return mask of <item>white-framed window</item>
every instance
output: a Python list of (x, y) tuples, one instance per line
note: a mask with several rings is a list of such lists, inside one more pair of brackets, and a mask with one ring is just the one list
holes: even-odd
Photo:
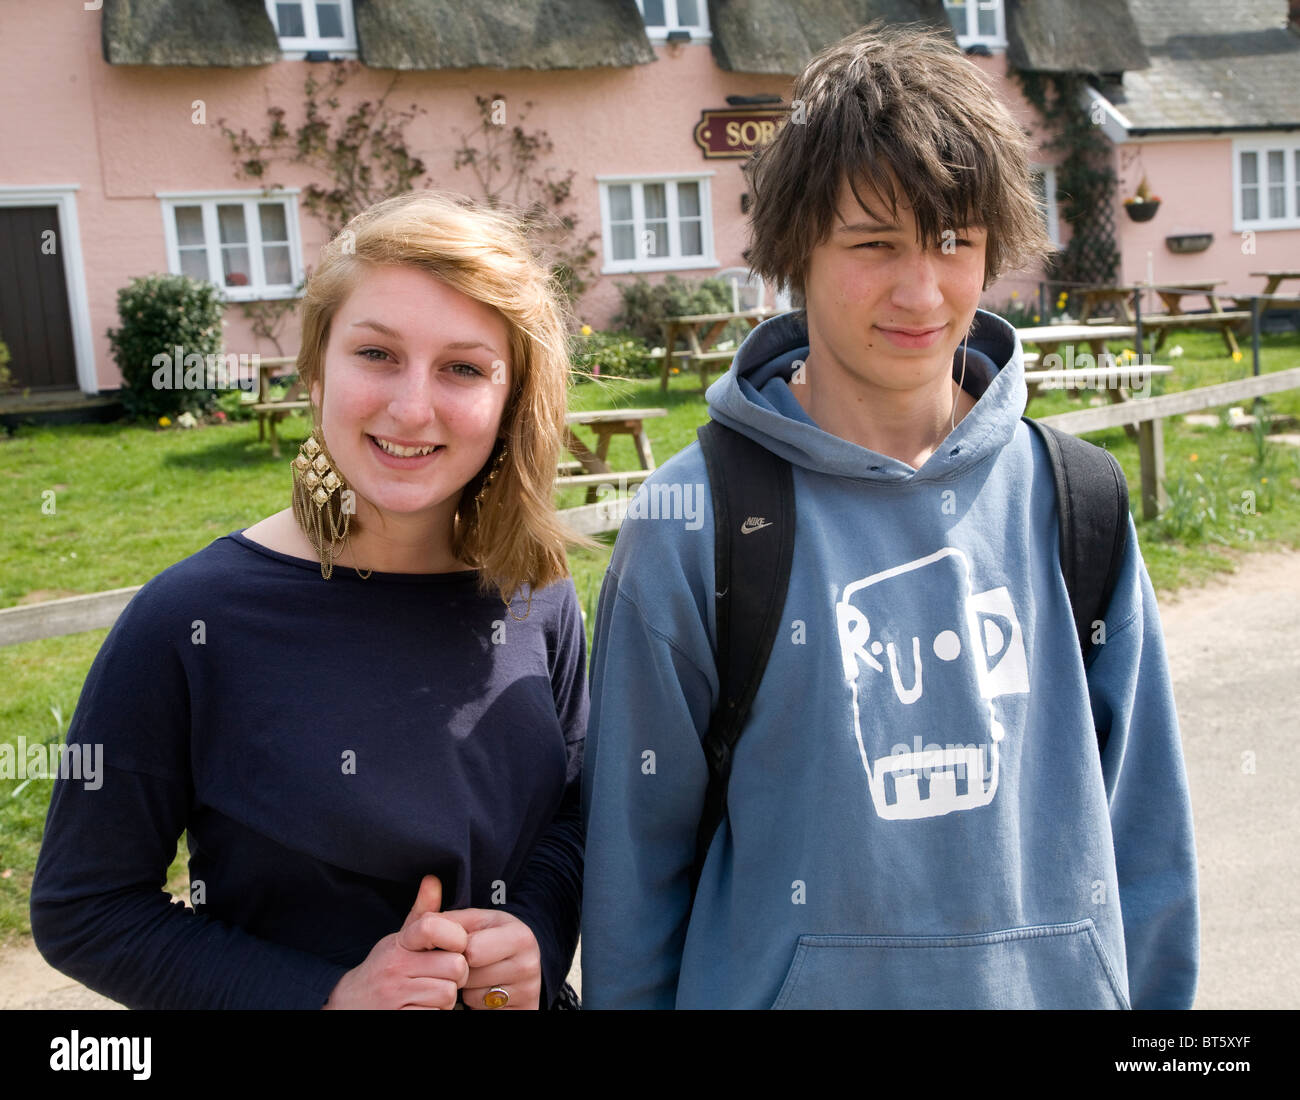
[(673, 32), (688, 32), (692, 41), (709, 41), (711, 37), (707, 8), (707, 0), (637, 0), (638, 7), (642, 15), (647, 35), (652, 42), (666, 42), (669, 34)]
[(1005, 14), (1003, 0), (944, 0), (944, 6), (957, 38), (958, 45), (963, 48), (978, 44), (986, 45), (992, 48), (1003, 48), (1007, 45), (1005, 23)]
[(301, 58), (308, 51), (327, 51), (333, 55), (356, 55), (357, 43), (351, 0), (265, 0), (267, 11), (276, 30), (282, 52), (287, 59)]
[(1054, 166), (1037, 165), (1030, 168), (1035, 193), (1043, 218), (1048, 237), (1053, 246), (1060, 248), (1059, 220), (1056, 193), (1056, 175)]
[(268, 196), (260, 192), (182, 193), (158, 194), (163, 206), (164, 234), (170, 272), (210, 281), (223, 290), (228, 301), (252, 301), (292, 297), (303, 274), (295, 189)]
[(1288, 136), (1234, 141), (1233, 147), (1234, 221), (1236, 230), (1300, 228), (1300, 138)]
[(709, 182), (713, 172), (684, 176), (672, 175), (599, 177), (604, 263), (602, 273), (637, 272), (715, 267)]

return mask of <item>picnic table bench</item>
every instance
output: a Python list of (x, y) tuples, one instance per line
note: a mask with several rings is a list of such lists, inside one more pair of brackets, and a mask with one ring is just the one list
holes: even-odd
[[(1170, 331), (1174, 329), (1218, 328), (1228, 350), (1234, 357), (1241, 353), (1235, 334), (1250, 321), (1250, 314), (1234, 301), (1238, 308), (1231, 310), (1225, 309), (1216, 288), (1222, 285), (1224, 280), (1159, 284), (1136, 283), (1131, 285), (1089, 287), (1080, 291), (1083, 300), (1080, 319), (1091, 324), (1114, 323), (1114, 318), (1091, 316), (1096, 309), (1112, 305), (1119, 320), (1134, 325), (1135, 317), (1129, 303), (1133, 296), (1144, 291), (1154, 292), (1160, 299), (1166, 311), (1162, 314), (1142, 315), (1141, 321), (1144, 331), (1149, 329), (1156, 334), (1153, 350), (1157, 352), (1162, 348)], [(1194, 312), (1183, 309), (1183, 298), (1205, 296), (1209, 309)]]
[(1278, 288), (1283, 282), (1291, 280), (1300, 280), (1300, 270), (1275, 270), (1273, 271), (1259, 271), (1250, 273), (1251, 277), (1258, 277), (1266, 279), (1266, 284), (1261, 296), (1265, 297), (1274, 296)]
[[(589, 505), (596, 500), (597, 485), (610, 483), (612, 478), (621, 479), (624, 483), (643, 480), (656, 468), (649, 440), (644, 429), (644, 420), (666, 416), (668, 410), (661, 408), (644, 408), (574, 412), (566, 415), (566, 449), (576, 457), (578, 463), (561, 463), (561, 471), (583, 469), (583, 474), (562, 473), (553, 480), (555, 489), (587, 487), (586, 501)], [(606, 461), (612, 437), (620, 434), (631, 435), (640, 465), (638, 470), (621, 472), (613, 470)], [(598, 441), (594, 452), (574, 431), (574, 426), (582, 426), (593, 432)]]
[[(682, 359), (684, 369), (699, 368), (702, 391), (707, 389), (709, 364), (721, 362), (729, 363), (735, 354), (735, 349), (718, 351), (713, 346), (731, 321), (743, 321), (753, 328), (766, 319), (786, 311), (772, 307), (743, 311), (671, 317), (663, 323), (664, 343), (661, 391), (667, 391), (669, 372), (674, 358)], [(689, 346), (685, 351), (677, 351), (676, 345), (679, 338), (684, 338)]]
[(264, 439), (269, 424), (272, 457), (279, 458), (280, 452), (276, 425), (292, 413), (310, 408), (310, 403), (300, 379), (295, 383), (280, 401), (272, 401), (270, 395), (271, 375), (273, 371), (296, 365), (296, 357), (265, 357), (258, 360), (258, 397), (250, 409), (257, 415), (260, 442)]
[(1041, 354), (1040, 362), (1046, 363), (1049, 356), (1056, 354), (1062, 344), (1084, 344), (1090, 349), (1093, 356), (1099, 359), (1106, 351), (1106, 343), (1110, 340), (1130, 340), (1136, 338), (1136, 328), (1130, 325), (1068, 324), (1028, 327), (1017, 330), (1022, 344), (1035, 344)]
[(1112, 308), (1118, 320), (1133, 325), (1135, 318), (1129, 304), (1134, 294), (1149, 290), (1157, 293), (1169, 315), (1182, 315), (1181, 301), (1183, 297), (1205, 295), (1209, 298), (1212, 310), (1221, 311), (1215, 296), (1215, 288), (1223, 284), (1224, 280), (1154, 284), (1138, 283), (1126, 285), (1104, 285), (1084, 287), (1077, 291), (1081, 298), (1080, 321), (1088, 321), (1101, 309)]

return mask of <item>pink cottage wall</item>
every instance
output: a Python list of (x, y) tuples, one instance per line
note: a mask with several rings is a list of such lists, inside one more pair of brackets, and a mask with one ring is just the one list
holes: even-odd
[[(9, 44), (8, 63), (0, 73), (0, 96), (9, 107), (0, 116), (0, 187), (74, 184), (97, 386), (110, 390), (121, 383), (104, 334), (118, 323), (115, 293), (135, 276), (167, 270), (160, 192), (254, 191), (256, 185), (236, 177), (231, 153), (217, 120), (264, 135), (267, 107), (284, 106), (291, 129), (300, 116), (308, 62), (292, 61), (245, 69), (108, 65), (101, 56), (101, 12), (85, 12), (80, 5), (7, 5), (0, 12), (0, 37)], [(554, 145), (551, 168), (575, 171), (573, 211), (581, 234), (600, 230), (598, 175), (709, 172), (715, 256), (719, 267), (741, 266), (748, 230), (739, 206), (744, 187), (739, 160), (705, 160), (691, 137), (702, 108), (725, 108), (727, 94), (777, 94), (789, 102), (790, 78), (726, 73), (717, 68), (707, 44), (656, 46), (658, 62), (629, 68), (538, 72), (485, 70), (401, 73), (358, 68), (345, 89), (342, 115), (361, 99), (376, 99), (398, 77), (390, 102), (400, 109), (416, 103), (427, 111), (407, 128), (408, 144), (424, 161), (433, 185), (478, 194), (477, 182), (467, 170), (453, 170), (453, 151), (477, 124), (475, 95), (504, 97), (509, 124), (527, 109), (526, 130), (546, 130)], [(579, 306), (579, 320), (605, 327), (619, 307), (618, 283), (634, 275), (598, 276)], [(1028, 129), (1034, 127), (1034, 115), (1006, 74), (1004, 55), (974, 61)], [(226, 313), (226, 349), (237, 352), (277, 354), (274, 344), (254, 338), (238, 304)], [(326, 237), (325, 228), (298, 204), (303, 265), (311, 267)], [(288, 188), (301, 187), (313, 178), (302, 166), (279, 165), (270, 178)], [(1033, 290), (1037, 272), (990, 288), (985, 299), (1000, 301), (1015, 287)], [(297, 316), (291, 314), (280, 331), (280, 345), (291, 355), (298, 345)], [(700, 278), (716, 268), (676, 270), (680, 277)], [(195, 121), (198, 100), (206, 118)]]
[[(1264, 289), (1264, 280), (1249, 273), (1268, 270), (1296, 270), (1300, 260), (1300, 229), (1241, 231), (1234, 226), (1233, 169), (1233, 140), (1231, 136), (1190, 140), (1151, 140), (1116, 146), (1115, 167), (1119, 181), (1115, 217), (1121, 256), (1120, 281), (1128, 284), (1153, 278), (1156, 283), (1225, 280), (1219, 290), (1226, 294), (1259, 293)], [(1152, 194), (1162, 200), (1153, 220), (1136, 224), (1125, 214), (1121, 199), (1133, 195), (1145, 174)], [(1179, 255), (1168, 250), (1165, 237), (1181, 234), (1211, 232), (1215, 240), (1205, 252)], [(1197, 309), (1206, 307), (1203, 299), (1188, 298), (1183, 308)], [(1277, 293), (1296, 293), (1300, 288), (1295, 282), (1284, 284)]]

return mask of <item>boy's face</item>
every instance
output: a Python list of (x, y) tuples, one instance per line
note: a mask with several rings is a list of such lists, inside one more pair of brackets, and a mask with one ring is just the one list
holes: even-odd
[(842, 182), (837, 212), (828, 238), (812, 249), (804, 288), (812, 357), (818, 372), (840, 370), (873, 387), (899, 392), (937, 387), (949, 379), (954, 352), (970, 327), (984, 281), (986, 234), (981, 228), (955, 226), (930, 248), (921, 248), (912, 207), (901, 193), (896, 214), (891, 218), (887, 203), (874, 192), (859, 185), (859, 192), (885, 222), (861, 209), (845, 178)]

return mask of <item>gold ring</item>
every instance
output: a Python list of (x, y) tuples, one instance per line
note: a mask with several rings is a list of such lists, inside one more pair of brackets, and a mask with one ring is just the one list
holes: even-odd
[(499, 986), (491, 988), (485, 995), (483, 999), (486, 1007), (490, 1009), (497, 1009), (505, 1006), (509, 1003), (510, 996), (507, 990)]

